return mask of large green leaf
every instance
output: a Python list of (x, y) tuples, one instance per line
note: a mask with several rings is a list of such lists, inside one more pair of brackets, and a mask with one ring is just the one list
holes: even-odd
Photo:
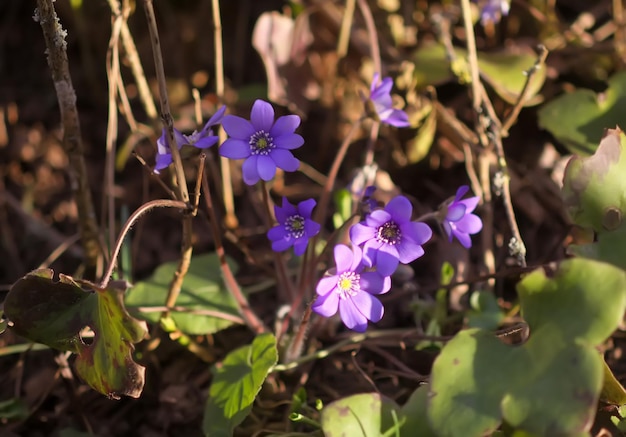
[(614, 127), (623, 122), (626, 111), (626, 72), (618, 72), (608, 82), (608, 88), (603, 92), (598, 94), (588, 89), (579, 89), (573, 92), (564, 94), (542, 107), (539, 112), (539, 123), (541, 127), (547, 130), (574, 153), (588, 155), (594, 152), (605, 129)]
[[(6, 316), (13, 324), (14, 331), (32, 341), (45, 344), (56, 349), (71, 351), (78, 354), (75, 365), (78, 373), (92, 388), (113, 398), (123, 395), (138, 397), (143, 389), (145, 369), (134, 362), (132, 357), (133, 345), (141, 340), (147, 333), (145, 323), (130, 317), (123, 304), (123, 295), (126, 289), (126, 283), (113, 282), (103, 290), (93, 284), (61, 275), (59, 282), (53, 282), (53, 271), (42, 269), (30, 273), (15, 283), (6, 298), (4, 308)], [(80, 332), (88, 326), (95, 334), (91, 343), (84, 342)]]
[(324, 407), (321, 414), (321, 424), (325, 437), (349, 436), (354, 437), (380, 437), (393, 423), (392, 411), (399, 411), (397, 405), (391, 400), (383, 397), (377, 393), (364, 393), (346, 397), (331, 403)]
[(214, 367), (214, 378), (211, 385), (204, 413), (203, 430), (206, 436), (231, 436), (235, 427), (242, 422), (249, 413), (255, 399), (272, 367), (276, 364), (278, 357), (275, 337), (270, 333), (257, 336), (251, 344), (237, 349), (228, 354), (221, 364)]
[(445, 346), (434, 364), (431, 379), (431, 397), (428, 413), (432, 426), (443, 436), (481, 436), (494, 431), (503, 420), (515, 428), (537, 435), (578, 435), (589, 430), (592, 423), (604, 376), (603, 359), (594, 347), (604, 341), (618, 325), (626, 307), (626, 273), (612, 265), (587, 259), (573, 259), (562, 262), (557, 271), (548, 276), (541, 268), (526, 276), (518, 286), (522, 314), (529, 325), (531, 336), (523, 345), (515, 346), (506, 345), (488, 331), (480, 329), (469, 329), (461, 332)]
[[(501, 98), (511, 104), (516, 102), (523, 88), (527, 78), (524, 72), (529, 70), (536, 62), (537, 57), (531, 50), (519, 48), (518, 53), (505, 52), (499, 53), (478, 53), (478, 61), (481, 78), (491, 86)], [(455, 75), (465, 82), (470, 82), (469, 67), (466, 62), (467, 56), (467, 50), (455, 48), (456, 61), (451, 65), (443, 45), (437, 44), (430, 44), (419, 48), (413, 55), (413, 61), (415, 65), (415, 79), (419, 88), (431, 85), (437, 85), (451, 80)], [(538, 94), (545, 80), (545, 69), (539, 69), (535, 73), (528, 92), (529, 100), (524, 104), (528, 106), (538, 104), (543, 100)]]
[[(211, 253), (192, 257), (188, 272), (184, 280), (176, 305), (180, 310), (171, 311), (171, 317), (182, 332), (193, 335), (200, 335), (214, 333), (233, 325), (233, 320), (221, 318), (217, 315), (193, 314), (194, 310), (204, 311), (208, 310), (232, 316), (239, 317), (238, 307), (235, 300), (226, 288), (222, 279), (219, 258), (216, 254)], [(137, 308), (149, 309), (163, 306), (166, 300), (170, 284), (178, 265), (177, 261), (160, 265), (151, 277), (145, 281), (137, 283), (127, 294), (125, 303), (135, 316), (154, 323), (158, 322), (162, 311), (140, 312)], [(236, 271), (237, 267), (233, 260), (227, 259), (232, 271)]]

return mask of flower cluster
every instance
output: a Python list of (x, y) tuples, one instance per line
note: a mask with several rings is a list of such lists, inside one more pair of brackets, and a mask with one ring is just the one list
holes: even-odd
[[(361, 332), (367, 328), (368, 322), (379, 322), (384, 314), (383, 304), (376, 296), (391, 290), (391, 277), (400, 264), (409, 264), (425, 254), (423, 246), (432, 238), (432, 229), (420, 220), (412, 220), (413, 208), (408, 198), (400, 195), (389, 201), (386, 206), (380, 207), (373, 195), (376, 187), (370, 186), (359, 190), (361, 222), (353, 225), (349, 231), (352, 248), (340, 243), (334, 249), (334, 266), (319, 281), (316, 288), (317, 298), (312, 307), (313, 311), (328, 318), (339, 312), (341, 319), (348, 328)], [(175, 129), (174, 135), (179, 148), (186, 144), (202, 149), (210, 147), (217, 143), (218, 137), (213, 134), (213, 127), (221, 123), (229, 138), (219, 147), (219, 155), (233, 159), (243, 159), (242, 172), (244, 182), (249, 185), (273, 179), (278, 168), (291, 172), (298, 170), (300, 164), (291, 151), (304, 145), (303, 137), (295, 133), (301, 119), (296, 115), (281, 116), (275, 120), (274, 108), (266, 101), (256, 100), (252, 107), (250, 120), (231, 115), (224, 115), (225, 107), (220, 108), (200, 131), (186, 136)], [(282, 205), (273, 207), (277, 223), (266, 233), (275, 253), (293, 248), (294, 255), (301, 256), (306, 252), (309, 241), (320, 232), (321, 225), (312, 220), (312, 212), (316, 204), (315, 199), (307, 199), (295, 205), (283, 196)], [(473, 212), (478, 203), (478, 197), (462, 199), (470, 188), (463, 186), (458, 189), (455, 197), (441, 207), (437, 216), (450, 241), (455, 237), (466, 248), (472, 247), (470, 235), (481, 231), (482, 222)], [(391, 78), (381, 78), (375, 73), (370, 89), (370, 96), (365, 100), (368, 114), (379, 121), (397, 127), (409, 126), (408, 116), (404, 111), (393, 108), (390, 94), (393, 83)], [(157, 142), (156, 174), (173, 162), (164, 132)]]

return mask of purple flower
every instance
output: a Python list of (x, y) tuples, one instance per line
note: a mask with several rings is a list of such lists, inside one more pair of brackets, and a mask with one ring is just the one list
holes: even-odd
[(484, 26), (490, 22), (496, 23), (500, 21), (501, 17), (508, 15), (510, 7), (509, 0), (486, 0), (486, 2), (483, 2), (482, 8), (480, 13), (481, 15), (481, 24)]
[(298, 256), (304, 255), (309, 239), (319, 233), (321, 225), (311, 220), (311, 214), (316, 202), (314, 199), (309, 199), (299, 203), (297, 207), (293, 205), (283, 196), (282, 207), (274, 206), (276, 218), (279, 224), (268, 231), (267, 236), (272, 242), (272, 249), (277, 252), (285, 251), (292, 246), (294, 247), (294, 253)]
[(482, 222), (480, 218), (472, 213), (478, 204), (479, 197), (477, 196), (462, 200), (461, 199), (469, 190), (469, 186), (461, 186), (457, 191), (454, 199), (447, 205), (445, 218), (442, 221), (442, 225), (449, 238), (450, 242), (455, 236), (465, 248), (471, 248), (471, 239), (469, 235), (478, 233), (482, 228)]
[(222, 124), (230, 138), (225, 141), (220, 148), (220, 154), (225, 157), (233, 159), (245, 159), (242, 169), (244, 182), (249, 185), (253, 185), (261, 179), (267, 182), (274, 177), (277, 167), (287, 171), (297, 171), (300, 162), (295, 158), (290, 150), (300, 147), (304, 142), (303, 138), (294, 132), (300, 123), (300, 118), (296, 115), (290, 115), (279, 117), (274, 123), (274, 108), (268, 103), (261, 100), (256, 100), (252, 108), (250, 121), (237, 116), (228, 115), (224, 117)]
[(393, 108), (392, 98), (390, 93), (393, 85), (393, 80), (389, 77), (383, 78), (381, 83), (379, 83), (380, 74), (375, 73), (373, 79), (370, 90), (370, 99), (373, 104), (378, 117), (382, 123), (385, 123), (397, 127), (407, 127), (411, 125), (408, 120), (408, 116), (405, 111)]
[[(219, 137), (214, 135), (211, 128), (221, 122), (227, 106), (222, 106), (208, 121), (200, 132), (195, 131), (189, 135), (185, 135), (176, 129), (174, 129), (174, 134), (179, 151), (183, 145), (190, 145), (200, 149), (208, 148), (214, 145), (218, 141)], [(172, 162), (171, 151), (167, 142), (166, 132), (164, 128), (162, 134), (157, 141), (157, 150), (156, 163), (154, 172), (159, 174), (161, 170), (169, 166)]]
[(404, 264), (410, 263), (424, 254), (424, 250), (421, 246), (431, 238), (432, 232), (429, 226), (421, 222), (411, 221), (412, 211), (412, 206), (409, 200), (403, 196), (396, 196), (383, 209), (376, 210), (370, 213), (363, 222), (354, 225), (350, 230), (350, 236), (353, 243), (357, 245), (363, 244), (364, 262), (369, 266), (375, 266), (382, 276), (390, 276), (395, 270), (400, 262)]
[(365, 332), (368, 321), (377, 322), (381, 319), (384, 313), (383, 304), (373, 295), (386, 293), (391, 287), (391, 280), (389, 276), (384, 276), (376, 271), (364, 271), (365, 267), (362, 261), (362, 252), (360, 248), (355, 246), (352, 250), (347, 246), (340, 244), (334, 247), (335, 269), (331, 269), (318, 283), (316, 289), (318, 296), (312, 307), (313, 311), (325, 317), (331, 317), (339, 311), (343, 323), (350, 329), (360, 332)]

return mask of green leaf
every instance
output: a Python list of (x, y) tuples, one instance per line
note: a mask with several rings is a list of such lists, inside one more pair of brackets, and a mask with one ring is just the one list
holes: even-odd
[(563, 198), (570, 214), (575, 223), (584, 228), (592, 228), (597, 232), (617, 230), (623, 222), (623, 218), (626, 214), (626, 177), (626, 137), (620, 129), (609, 129), (605, 133), (597, 149), (593, 155), (588, 157), (581, 157), (575, 156), (569, 160), (565, 173), (563, 184)]
[[(114, 281), (104, 290), (88, 282), (61, 275), (59, 282), (53, 282), (53, 270), (41, 269), (28, 274), (13, 285), (5, 301), (5, 314), (13, 324), (12, 329), (18, 334), (32, 341), (45, 344), (56, 349), (71, 351), (78, 354), (75, 364), (77, 372), (92, 388), (113, 398), (123, 395), (138, 397), (143, 389), (145, 368), (135, 363), (132, 357), (133, 345), (145, 337), (147, 331), (145, 323), (132, 318), (127, 312), (123, 303), (123, 295), (126, 289), (126, 283)], [(82, 340), (81, 331), (88, 326), (95, 334), (90, 345)]]
[(468, 327), (477, 327), (489, 330), (496, 330), (504, 318), (504, 315), (493, 293), (479, 290), (472, 293), (470, 300), (471, 309), (468, 313)]
[(383, 432), (395, 423), (391, 412), (400, 410), (392, 400), (383, 397), (377, 393), (365, 393), (350, 396), (331, 403), (324, 407), (321, 413), (321, 424), (325, 437), (349, 436), (354, 437), (380, 437)]
[(402, 426), (400, 432), (400, 437), (412, 437), (416, 436), (425, 437), (436, 437), (436, 434), (432, 430), (428, 421), (427, 411), (427, 407), (429, 390), (427, 385), (421, 385), (413, 392), (406, 404), (401, 407), (401, 414), (407, 419)]
[(462, 331), (444, 347), (434, 364), (431, 379), (431, 397), (428, 412), (432, 427), (444, 436), (481, 436), (494, 431), (504, 420), (514, 428), (536, 435), (578, 435), (589, 430), (593, 420), (604, 377), (602, 358), (595, 348), (607, 338), (618, 325), (626, 307), (626, 274), (612, 265), (585, 259), (573, 259), (562, 262), (557, 271), (548, 275), (540, 268), (527, 276), (517, 285), (522, 313), (530, 328), (530, 337), (523, 345), (509, 346), (485, 330), (474, 328)]
[(580, 89), (573, 92), (564, 94), (548, 103), (539, 110), (539, 125), (550, 132), (554, 137), (565, 145), (571, 152), (586, 155), (593, 153), (606, 128), (612, 128), (623, 122), (626, 108), (626, 72), (618, 72), (608, 82), (608, 88), (602, 93), (598, 94), (588, 89)]
[[(184, 279), (176, 305), (180, 310), (171, 312), (171, 317), (182, 332), (192, 335), (200, 335), (214, 333), (233, 325), (234, 321), (214, 316), (189, 313), (195, 310), (209, 310), (222, 313), (228, 316), (240, 317), (236, 302), (223, 283), (219, 261), (219, 257), (213, 253), (192, 257), (188, 272)], [(168, 293), (170, 283), (178, 266), (178, 262), (171, 262), (159, 266), (151, 277), (145, 281), (137, 283), (127, 294), (125, 302), (128, 307), (136, 317), (155, 323), (159, 321), (161, 311), (143, 312), (137, 311), (140, 307), (145, 309), (163, 307)], [(235, 262), (227, 258), (228, 263), (234, 272), (237, 268)]]
[[(537, 57), (531, 50), (520, 48), (517, 53), (513, 54), (509, 51), (500, 53), (478, 53), (478, 61), (481, 78), (489, 84), (500, 97), (510, 104), (515, 104), (522, 90), (527, 78), (526, 73), (535, 63)], [(443, 45), (437, 44), (430, 44), (419, 48), (414, 54), (413, 61), (416, 66), (414, 74), (418, 88), (423, 88), (429, 85), (438, 85), (446, 82), (457, 76), (462, 83), (469, 83), (471, 79), (467, 62), (467, 54), (466, 50), (454, 48), (456, 59), (451, 66)], [(541, 96), (537, 96), (545, 80), (545, 69), (540, 69), (534, 75), (528, 95), (530, 97), (525, 106), (536, 105), (542, 101)]]
[(272, 367), (276, 364), (278, 357), (275, 337), (271, 334), (263, 334), (256, 337), (251, 345), (244, 346), (229, 353), (220, 365), (214, 368), (214, 378), (211, 385), (204, 413), (203, 430), (206, 436), (231, 436), (235, 427), (242, 422), (249, 413), (255, 399)]

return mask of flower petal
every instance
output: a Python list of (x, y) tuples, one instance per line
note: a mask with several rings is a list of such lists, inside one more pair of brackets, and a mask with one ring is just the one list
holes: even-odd
[(264, 130), (268, 134), (271, 129), (274, 122), (274, 110), (271, 104), (265, 101), (259, 99), (254, 102), (251, 112), (251, 116), (250, 120), (256, 131)]
[(458, 202), (466, 206), (466, 213), (470, 213), (474, 211), (479, 202), (479, 198), (480, 197), (476, 196), (474, 197), (468, 198)]
[(377, 322), (381, 320), (384, 314), (384, 308), (382, 304), (379, 299), (368, 293), (362, 292), (352, 297), (352, 301), (354, 305), (358, 310), (364, 316), (369, 320), (373, 322)]
[(412, 214), (412, 204), (406, 197), (399, 195), (394, 198), (388, 203), (384, 209), (390, 214), (392, 218), (397, 224), (401, 224), (410, 221)]
[(364, 332), (367, 327), (367, 319), (357, 308), (351, 299), (339, 299), (339, 310), (341, 318), (343, 322), (348, 328), (353, 330), (357, 332)]
[(265, 181), (269, 181), (275, 176), (276, 172), (276, 165), (274, 161), (271, 157), (264, 155), (259, 155), (257, 161), (257, 170), (259, 175), (261, 179)]
[(424, 244), (431, 239), (432, 235), (432, 231), (430, 227), (426, 224), (421, 222), (408, 222), (400, 226), (401, 231), (404, 239), (406, 238), (411, 240), (417, 244)]
[(274, 208), (276, 218), (279, 223), (284, 224), (288, 217), (292, 216), (298, 213), (296, 207), (289, 202), (287, 198), (283, 196), (282, 201), (282, 207), (278, 207), (276, 204)]
[(384, 77), (379, 85), (375, 87), (371, 94), (370, 98), (373, 100), (377, 100), (390, 95), (393, 84), (393, 80), (389, 77)]
[(256, 131), (253, 125), (247, 120), (241, 117), (232, 115), (227, 115), (223, 117), (221, 124), (228, 135), (232, 138), (243, 140), (249, 142), (250, 138)]
[(254, 185), (259, 181), (260, 177), (258, 173), (257, 167), (258, 155), (252, 155), (247, 158), (244, 162), (242, 166), (242, 173), (244, 181), (247, 185)]
[(392, 126), (397, 127), (409, 127), (410, 124), (407, 113), (405, 111), (397, 109), (391, 109), (388, 114), (384, 118), (381, 114), (381, 121)]
[(334, 258), (337, 270), (337, 275), (348, 271), (352, 263), (354, 255), (352, 250), (348, 246), (341, 244), (337, 244), (334, 249)]
[(401, 263), (407, 264), (415, 260), (420, 257), (424, 254), (424, 250), (421, 245), (415, 243), (409, 240), (405, 240), (400, 244), (396, 246), (398, 253), (398, 258)]
[(382, 247), (383, 243), (373, 238), (374, 239), (367, 240), (363, 246), (363, 261), (366, 266), (371, 267), (375, 265), (376, 261), (376, 257), (378, 250)]
[(156, 157), (156, 161), (154, 171), (156, 174), (160, 174), (160, 170), (167, 168), (172, 162), (172, 157), (170, 153), (167, 153), (163, 154), (158, 154)]
[(270, 241), (275, 241), (280, 240), (285, 238), (288, 234), (285, 228), (282, 224), (280, 224), (272, 228), (267, 232), (267, 236)]
[(292, 237), (288, 237), (278, 240), (272, 242), (272, 250), (275, 252), (281, 252), (286, 250), (293, 246), (295, 241)]
[(378, 272), (383, 276), (391, 276), (397, 268), (399, 263), (399, 255), (396, 246), (391, 246), (384, 243), (377, 252), (374, 263)]
[(334, 292), (330, 292), (322, 296), (318, 296), (311, 309), (322, 316), (327, 317), (331, 317), (336, 314), (338, 309), (339, 303), (339, 298), (338, 294)]
[(317, 295), (323, 296), (333, 291), (337, 285), (338, 281), (338, 276), (334, 275), (328, 276), (323, 276), (319, 281), (316, 288)]
[(226, 110), (227, 109), (225, 105), (223, 105), (213, 114), (207, 122), (202, 130), (206, 130), (212, 126), (219, 124), (222, 120), (224, 116), (224, 114)]
[(456, 223), (458, 230), (465, 233), (472, 234), (476, 234), (482, 229), (483, 225), (481, 219), (477, 216), (473, 214), (469, 214), (464, 217), (464, 219)]
[(377, 228), (383, 225), (392, 219), (391, 214), (385, 210), (377, 210), (370, 213), (367, 217), (365, 221), (369, 227)]
[(296, 128), (300, 125), (301, 120), (298, 115), (288, 115), (279, 117), (274, 124), (269, 132), (270, 136), (271, 136), (275, 139), (286, 134), (290, 134), (294, 132)]
[(459, 202), (453, 202), (448, 208), (445, 220), (455, 222), (461, 219), (465, 214), (466, 210), (466, 206)]
[(300, 147), (304, 144), (304, 140), (302, 136), (298, 134), (292, 134), (285, 134), (278, 137), (273, 137), (273, 143), (277, 148), (282, 149), (292, 150)]
[(308, 238), (304, 237), (303, 237), (295, 239), (293, 246), (294, 248), (294, 254), (297, 256), (301, 256), (305, 253), (308, 243)]
[(219, 138), (218, 136), (208, 136), (203, 138), (202, 138), (196, 142), (193, 146), (197, 148), (202, 149), (208, 148), (212, 146), (218, 142)]
[(452, 232), (453, 234), (463, 246), (468, 250), (471, 246), (471, 239), (467, 233), (461, 232), (453, 228)]
[(286, 171), (292, 172), (298, 170), (300, 165), (300, 161), (294, 157), (290, 151), (283, 149), (273, 149), (269, 156), (272, 159), (276, 166)]
[(465, 185), (461, 185), (457, 190), (455, 195), (454, 202), (456, 202), (460, 201), (463, 197), (469, 190), (469, 186)]
[(349, 232), (351, 241), (355, 244), (358, 245), (362, 244), (367, 241), (375, 238), (376, 234), (376, 230), (373, 228), (360, 223), (352, 225)]
[(313, 208), (315, 207), (316, 203), (315, 199), (311, 198), (310, 198), (299, 203), (297, 209), (299, 214), (306, 219), (308, 219), (311, 217)]
[(361, 272), (360, 275), (360, 283), (361, 289), (368, 293), (375, 294), (381, 294), (386, 292), (390, 289), (391, 282), (385, 279), (389, 277), (384, 277), (377, 272)]
[(310, 238), (318, 234), (321, 228), (320, 224), (311, 220), (306, 220), (304, 224), (305, 235), (309, 238)]
[(359, 272), (362, 270), (363, 266), (362, 262), (363, 254), (362, 249), (358, 246), (353, 246), (352, 249), (353, 253), (353, 257), (351, 265), (349, 270), (355, 272)]
[(240, 139), (228, 138), (219, 148), (219, 154), (224, 157), (232, 159), (241, 159), (248, 158), (251, 154), (250, 146), (248, 142)]

